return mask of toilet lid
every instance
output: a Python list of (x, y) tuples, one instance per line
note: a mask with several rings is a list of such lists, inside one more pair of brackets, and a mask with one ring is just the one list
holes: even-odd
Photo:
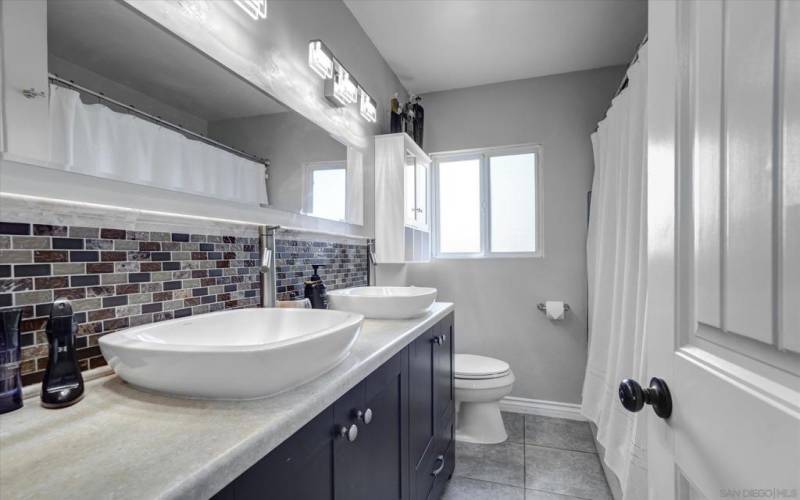
[(456, 354), (454, 362), (454, 373), (456, 378), (469, 379), (475, 379), (498, 378), (507, 374), (510, 370), (509, 364), (501, 360), (483, 356), (467, 354)]

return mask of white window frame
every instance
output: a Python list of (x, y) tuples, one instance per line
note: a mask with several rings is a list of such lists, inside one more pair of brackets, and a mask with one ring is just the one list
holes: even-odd
[[(532, 143), (508, 146), (470, 149), (435, 153), (432, 154), (430, 199), (431, 203), (431, 219), (433, 243), (433, 257), (437, 259), (460, 259), (531, 258), (544, 258), (542, 203), (542, 145)], [(535, 250), (531, 252), (491, 252), (490, 179), (489, 161), (492, 157), (519, 154), (532, 154), (536, 156), (534, 176), (535, 184)], [(481, 251), (472, 253), (442, 253), (440, 248), (439, 213), (439, 161), (457, 161), (470, 159), (480, 159), (480, 199), (481, 212), (480, 231)]]

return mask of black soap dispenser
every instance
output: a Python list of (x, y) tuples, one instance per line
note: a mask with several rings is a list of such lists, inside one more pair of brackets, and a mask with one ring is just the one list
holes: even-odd
[(59, 299), (53, 303), (46, 331), (49, 344), (49, 359), (42, 384), (41, 397), (42, 406), (49, 408), (59, 408), (71, 405), (79, 401), (83, 397), (84, 385), (77, 358), (75, 346), (75, 335), (77, 331), (77, 324), (74, 320), (71, 303), (66, 299)]
[(312, 276), (309, 279), (305, 280), (305, 298), (309, 299), (312, 309), (327, 309), (328, 306), (326, 288), (322, 280), (318, 274), (318, 267), (326, 267), (323, 265), (316, 264), (312, 266), (314, 271)]

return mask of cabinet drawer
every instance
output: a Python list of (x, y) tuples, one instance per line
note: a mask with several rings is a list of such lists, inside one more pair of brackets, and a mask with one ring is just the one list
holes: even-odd
[[(434, 499), (439, 498), (446, 482), (454, 471), (455, 460), (452, 419), (443, 422), (436, 433), (428, 451), (423, 459), (423, 463), (418, 470), (414, 495), (414, 499)], [(442, 490), (436, 495), (432, 494), (437, 490), (439, 484)], [(446, 412), (446, 416), (452, 417), (452, 412)]]
[(443, 462), (441, 463), (442, 469), (436, 477), (435, 477), (433, 485), (427, 499), (430, 500), (439, 500), (443, 494), (447, 484), (451, 477), (454, 470), (455, 462), (455, 441), (450, 441), (446, 451), (441, 455)]

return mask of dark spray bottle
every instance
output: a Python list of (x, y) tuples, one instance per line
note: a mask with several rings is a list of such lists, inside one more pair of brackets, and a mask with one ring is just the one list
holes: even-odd
[(69, 301), (65, 299), (59, 299), (53, 303), (46, 331), (49, 344), (49, 354), (48, 363), (42, 384), (41, 397), (42, 405), (47, 408), (59, 408), (71, 405), (79, 401), (84, 395), (84, 384), (78, 363), (75, 345), (75, 337), (77, 330), (77, 324), (74, 320), (72, 307)]

